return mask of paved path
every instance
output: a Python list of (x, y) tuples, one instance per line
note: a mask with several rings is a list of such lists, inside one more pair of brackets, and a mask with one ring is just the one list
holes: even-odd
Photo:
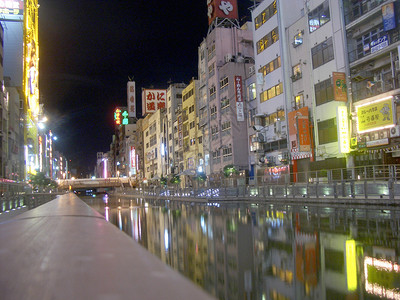
[(4, 300), (27, 299), (99, 299), (103, 300), (132, 299), (182, 299), (199, 300), (214, 299), (198, 287), (158, 259), (124, 233), (108, 222), (98, 213), (88, 206), (73, 194), (67, 194), (39, 207), (24, 213), (10, 220), (0, 223), (0, 298)]

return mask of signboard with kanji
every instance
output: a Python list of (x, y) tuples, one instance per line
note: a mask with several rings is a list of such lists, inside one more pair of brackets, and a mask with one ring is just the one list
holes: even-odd
[(136, 117), (136, 95), (135, 82), (133, 81), (129, 81), (127, 84), (127, 97), (128, 111), (129, 117)]
[(143, 89), (142, 96), (142, 109), (143, 115), (156, 112), (159, 109), (166, 108), (166, 104), (167, 90), (163, 89)]
[(235, 87), (236, 103), (237, 121), (244, 121), (244, 109), (243, 92), (243, 88), (242, 77), (240, 76), (235, 76)]
[(389, 97), (373, 103), (356, 106), (357, 116), (358, 133), (361, 133), (380, 129), (380, 128), (393, 126), (394, 123), (393, 112), (394, 114), (392, 97)]
[(339, 106), (337, 109), (337, 124), (338, 130), (339, 148), (341, 153), (349, 153), (350, 151), (350, 138), (349, 134), (348, 115), (347, 106)]
[(116, 108), (114, 112), (114, 121), (116, 125), (128, 125), (129, 123), (128, 114), (127, 110), (123, 110), (120, 108)]
[(24, 3), (24, 1), (22, 0), (0, 0), (0, 14), (9, 15), (23, 15)]
[(235, 0), (207, 0), (207, 9), (208, 21), (210, 25), (216, 18), (238, 19), (238, 10), (237, 1)]
[(337, 101), (342, 101), (347, 102), (347, 89), (346, 78), (346, 74), (342, 72), (333, 72), (334, 93), (334, 100)]

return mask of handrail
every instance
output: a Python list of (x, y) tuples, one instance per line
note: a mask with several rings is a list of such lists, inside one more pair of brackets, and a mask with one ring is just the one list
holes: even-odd
[(128, 236), (106, 221), (104, 217), (88, 206), (72, 193), (57, 197), (57, 199), (0, 224), (0, 280), (2, 288), (1, 299), (112, 299), (186, 299), (197, 300), (214, 298), (154, 256)]

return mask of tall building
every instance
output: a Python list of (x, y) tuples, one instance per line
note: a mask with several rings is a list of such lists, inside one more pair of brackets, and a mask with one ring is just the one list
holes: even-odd
[(167, 139), (166, 143), (167, 145), (167, 155), (166, 153), (167, 158), (165, 162), (166, 164), (166, 175), (178, 174), (179, 170), (176, 157), (175, 156), (176, 146), (174, 137), (177, 133), (178, 128), (173, 125), (177, 119), (178, 114), (182, 107), (182, 93), (184, 89), (187, 85), (184, 83), (173, 83), (168, 86), (167, 92), (167, 101), (166, 108), (167, 110), (165, 116), (166, 117), (167, 133), (166, 137)]
[[(248, 77), (254, 61), (251, 24), (246, 23), (240, 28), (238, 24), (237, 5), (236, 1), (220, 2), (222, 1), (210, 1), (208, 8), (209, 24), (209, 31), (199, 48), (199, 99), (198, 103), (199, 121), (203, 136), (204, 157), (206, 174), (213, 180), (219, 180), (225, 167), (232, 166), (238, 171), (248, 170), (248, 139), (246, 117), (244, 107), (244, 81)], [(226, 4), (231, 8), (226, 10)]]
[(389, 164), (400, 164), (400, 152), (399, 148), (400, 136), (400, 123), (399, 119), (400, 111), (400, 69), (399, 65), (400, 47), (400, 6), (398, 1), (357, 1), (343, 0), (343, 5), (347, 44), (346, 48), (348, 56), (348, 74), (351, 80), (349, 88), (352, 104), (351, 114), (352, 118), (352, 151), (355, 166)]
[(265, 180), (273, 178), (285, 183), (290, 170), (288, 164), (290, 148), (288, 142), (287, 114), (291, 109), (290, 77), (289, 73), (290, 65), (288, 61), (288, 44), (285, 29), (290, 23), (301, 17), (302, 7), (304, 12), (303, 1), (287, 1), (265, 0), (253, 8), (252, 13), (255, 67), (257, 79), (256, 85), (257, 97), (257, 109), (254, 118), (255, 128), (257, 132), (254, 146), (259, 154), (254, 161), (256, 172), (256, 179)]
[(199, 129), (197, 117), (197, 106), (196, 104), (198, 96), (198, 80), (192, 79), (188, 86), (183, 90), (182, 95), (183, 126), (183, 148), (184, 170), (190, 170), (195, 172), (200, 164), (202, 157), (202, 143), (202, 139), (199, 140)]

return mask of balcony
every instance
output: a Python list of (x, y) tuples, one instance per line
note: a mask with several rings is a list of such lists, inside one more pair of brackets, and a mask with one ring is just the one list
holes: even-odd
[(346, 9), (348, 11), (345, 15), (345, 21), (346, 25), (358, 19), (382, 4), (386, 2), (390, 2), (387, 0), (365, 0), (363, 1), (358, 1), (357, 3), (351, 4), (351, 1), (344, 1), (348, 3), (349, 3), (350, 7)]

